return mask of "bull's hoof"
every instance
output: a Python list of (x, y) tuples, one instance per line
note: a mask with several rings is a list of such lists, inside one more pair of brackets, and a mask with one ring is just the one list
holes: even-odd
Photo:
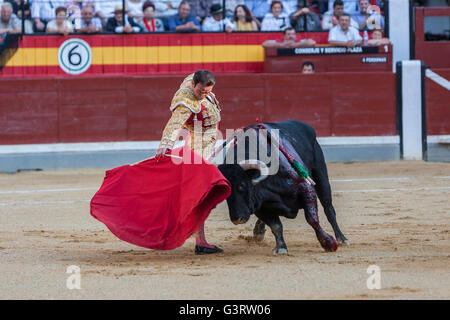
[(263, 241), (265, 234), (265, 225), (262, 221), (258, 219), (258, 220), (255, 224), (253, 231), (254, 240), (257, 242), (259, 242)]
[(274, 248), (273, 253), (273, 255), (288, 255), (288, 250), (285, 248)]
[(346, 238), (346, 237), (342, 235), (343, 236), (337, 236), (336, 239), (339, 245), (345, 244), (347, 246), (351, 245), (350, 244), (350, 243)]
[(338, 244), (335, 239), (331, 236), (327, 234), (321, 240), (320, 238), (320, 243), (324, 250), (328, 252), (333, 252), (337, 250), (338, 246)]
[(264, 238), (265, 234), (263, 233), (261, 234), (255, 234), (254, 233), (253, 238), (256, 242), (260, 242), (264, 240)]

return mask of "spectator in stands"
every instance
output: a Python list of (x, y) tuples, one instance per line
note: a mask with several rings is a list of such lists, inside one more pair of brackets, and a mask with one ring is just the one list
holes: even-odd
[(31, 16), (30, 3), (28, 0), (24, 0), (23, 3), (23, 9), (22, 6), (22, 0), (7, 0), (3, 2), (8, 2), (12, 5), (13, 11), (13, 12), (21, 22), (22, 18), (22, 11), (24, 12), (25, 22), (24, 20), (25, 34), (29, 34), (33, 33), (33, 24), (31, 20)]
[(166, 21), (172, 16), (176, 14), (177, 14), (179, 6), (181, 2), (181, 0), (159, 0), (154, 2), (156, 10), (155, 13), (155, 18), (159, 18), (164, 20)]
[(298, 0), (298, 6), (297, 11), (293, 13), (290, 17), (290, 21), (292, 26), (296, 31), (309, 32), (322, 31), (319, 17), (313, 12), (309, 10), (307, 0)]
[(203, 22), (202, 27), (202, 31), (210, 32), (214, 32), (225, 31), (229, 33), (233, 31), (234, 26), (228, 18), (224, 18), (223, 10), (221, 4), (215, 4), (211, 6), (211, 16), (207, 17)]
[[(5, 0), (4, 3), (7, 2), (11, 4), (13, 9), (13, 13), (19, 18), (21, 17), (22, 11), (22, 0)], [(30, 10), (30, 3), (28, 0), (24, 0), (23, 7), (24, 13), (25, 11), (25, 16), (26, 18), (30, 18), (31, 17)]]
[(255, 20), (256, 20), (252, 15), (252, 14), (248, 8), (244, 5), (237, 5), (234, 11), (234, 20), (233, 18), (234, 29), (237, 31), (258, 31), (258, 26)]
[(10, 3), (6, 2), (1, 5), (0, 20), (0, 35), (4, 33), (12, 34), (16, 34), (21, 33), (22, 28), (21, 22), (13, 12), (13, 7)]
[(270, 9), (271, 9), (271, 13), (266, 14), (261, 24), (261, 31), (284, 31), (285, 29), (290, 27), (290, 20), (286, 13), (282, 13), (283, 9), (283, 5), (281, 1), (276, 0), (272, 1)]
[[(343, 7), (344, 12), (345, 12), (351, 15), (357, 13), (358, 11), (358, 0), (342, 0), (344, 5), (344, 9)], [(334, 4), (334, 2), (338, 0), (330, 0), (328, 2), (328, 11), (332, 11)]]
[(234, 12), (237, 6), (241, 5), (245, 5), (245, 1), (243, 0), (226, 0), (225, 3), (225, 17), (231, 19), (229, 20), (233, 20), (234, 16)]
[(45, 32), (47, 23), (55, 18), (55, 8), (60, 7), (64, 7), (65, 1), (59, 1), (37, 0), (33, 0), (31, 6), (31, 15), (34, 22), (34, 32)]
[(67, 18), (67, 8), (63, 7), (57, 7), (55, 10), (55, 19), (48, 22), (46, 28), (46, 33), (55, 33), (62, 34), (65, 36), (69, 35), (68, 34), (73, 32), (73, 25)]
[(302, 73), (305, 74), (311, 74), (315, 73), (315, 67), (313, 63), (309, 61), (305, 61), (302, 65)]
[(260, 21), (262, 21), (266, 14), (270, 13), (270, 7), (271, 7), (270, 3), (266, 0), (245, 0), (245, 4), (249, 9), (252, 13), (254, 17), (255, 17)]
[(203, 23), (204, 19), (210, 15), (211, 8), (213, 4), (217, 4), (222, 3), (222, 0), (184, 0), (190, 5), (191, 9), (191, 14), (197, 17), (199, 23)]
[(138, 21), (142, 19), (143, 15), (143, 10), (142, 12), (143, 5), (143, 1), (141, 0), (126, 0), (128, 11), (128, 16), (136, 21)]
[(65, 5), (64, 5), (67, 9), (67, 18), (70, 22), (74, 23), (75, 20), (81, 18), (81, 9), (83, 6), (84, 0), (74, 0), (72, 1), (65, 1)]
[(138, 23), (140, 26), (142, 31), (145, 32), (161, 32), (165, 31), (165, 29), (162, 20), (154, 17), (155, 11), (155, 5), (150, 1), (146, 1), (143, 5), (142, 12), (143, 10), (143, 18), (138, 21)]
[(107, 22), (109, 18), (113, 18), (115, 14), (114, 10), (117, 6), (122, 5), (122, 0), (96, 0), (95, 3), (95, 7), (96, 11), (95, 15), (101, 19), (104, 26)]
[(169, 19), (169, 31), (185, 32), (189, 32), (200, 31), (200, 25), (196, 17), (190, 13), (191, 10), (190, 5), (184, 1), (180, 3), (178, 9), (178, 13), (173, 16)]
[(75, 22), (75, 28), (77, 33), (97, 33), (102, 32), (102, 24), (100, 19), (94, 16), (95, 11), (93, 6), (91, 5), (86, 5), (82, 8), (81, 13), (81, 18), (76, 19)]
[[(333, 27), (337, 25), (338, 25), (338, 21), (339, 17), (344, 11), (344, 4), (342, 0), (335, 0), (333, 6), (333, 10), (325, 12), (322, 17), (322, 29), (325, 30), (329, 30)], [(351, 18), (351, 26), (358, 29), (359, 25)]]
[(378, 6), (372, 6), (369, 4), (369, 0), (359, 0), (359, 12), (353, 15), (353, 19), (358, 23), (359, 30), (364, 31), (371, 30), (375, 28), (384, 28), (384, 19), (381, 14), (380, 10)]
[(135, 33), (140, 32), (140, 28), (138, 24), (133, 19), (128, 17), (127, 13), (128, 11), (125, 6), (125, 15), (123, 15), (123, 9), (122, 5), (117, 5), (114, 9), (114, 16), (108, 19), (106, 29), (107, 32), (122, 33)]
[(262, 45), (263, 47), (268, 48), (293, 48), (310, 47), (314, 47), (316, 43), (314, 40), (310, 39), (303, 39), (299, 41), (296, 40), (297, 37), (295, 29), (291, 27), (288, 28), (283, 31), (283, 38), (282, 42), (278, 42), (275, 40), (266, 40)]
[(372, 38), (368, 40), (368, 45), (372, 46), (376, 46), (389, 44), (391, 43), (389, 39), (384, 37), (384, 33), (382, 29), (374, 29), (371, 36)]
[(331, 29), (329, 33), (328, 41), (330, 45), (337, 46), (344, 46), (350, 48), (357, 46), (362, 44), (362, 38), (359, 33), (359, 31), (355, 28), (350, 26), (350, 15), (346, 13), (342, 13), (339, 18), (339, 24)]
[(328, 9), (328, 0), (308, 0), (310, 5), (309, 9), (318, 15), (322, 16)]
[[(281, 0), (281, 1), (283, 5), (283, 12), (290, 16), (294, 13), (298, 11), (297, 9), (298, 3), (299, 1), (303, 1), (303, 0)], [(309, 0), (304, 0), (306, 1), (308, 1)]]

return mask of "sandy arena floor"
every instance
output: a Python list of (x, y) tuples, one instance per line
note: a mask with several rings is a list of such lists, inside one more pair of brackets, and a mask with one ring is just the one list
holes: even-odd
[[(188, 239), (184, 246), (171, 251), (153, 251), (122, 242), (110, 233), (103, 224), (89, 215), (89, 201), (103, 180), (104, 170), (65, 170), (8, 174), (0, 174), (0, 299), (7, 299), (450, 299), (450, 164), (417, 162), (384, 162), (378, 163), (328, 164), (334, 196), (334, 203), (341, 228), (351, 243), (350, 247), (340, 247), (336, 253), (325, 253), (321, 248), (312, 229), (306, 222), (302, 213), (294, 220), (283, 219), (289, 256), (272, 256), (274, 239), (269, 230), (263, 243), (254, 243), (250, 238), (255, 218), (245, 225), (235, 226), (229, 221), (226, 203), (220, 204), (212, 213), (206, 224), (206, 231), (209, 241), (224, 248), (225, 253), (214, 256), (194, 256), (193, 251), (194, 238)], [(68, 290), (66, 284), (69, 275), (66, 271), (73, 264), (81, 269), (81, 289)], [(369, 276), (366, 269), (373, 264), (380, 268), (381, 289), (368, 289), (366, 282)], [(321, 210), (321, 224), (327, 232), (333, 232)]]

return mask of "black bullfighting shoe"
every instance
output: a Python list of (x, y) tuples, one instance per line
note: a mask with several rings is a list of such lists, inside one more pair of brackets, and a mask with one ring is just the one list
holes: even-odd
[(216, 246), (212, 246), (214, 247), (212, 248), (201, 246), (196, 245), (195, 248), (195, 254), (198, 255), (211, 254), (218, 253), (222, 253), (223, 251), (224, 250)]

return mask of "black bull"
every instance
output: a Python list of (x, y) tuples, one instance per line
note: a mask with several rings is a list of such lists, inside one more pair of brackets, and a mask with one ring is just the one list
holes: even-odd
[[(252, 213), (258, 218), (253, 231), (256, 240), (262, 240), (265, 232), (265, 224), (269, 226), (276, 239), (274, 254), (287, 254), (287, 247), (283, 237), (283, 227), (279, 216), (294, 219), (297, 215), (299, 209), (304, 209), (306, 221), (313, 227), (320, 245), (327, 251), (335, 251), (338, 247), (336, 240), (322, 229), (319, 223), (317, 201), (318, 196), (327, 218), (332, 227), (338, 242), (349, 244), (339, 227), (336, 220), (336, 215), (332, 202), (332, 198), (326, 165), (322, 150), (316, 139), (316, 135), (313, 128), (306, 124), (298, 121), (290, 120), (274, 123), (265, 123), (252, 125), (244, 128), (243, 132), (253, 128), (260, 140), (259, 130), (267, 129), (266, 141), (271, 143), (272, 129), (279, 129), (279, 145), (305, 168), (317, 185), (313, 186), (299, 176), (284, 153), (279, 153), (279, 171), (275, 174), (262, 176), (265, 171), (253, 162), (252, 167), (237, 163), (237, 144), (231, 147), (235, 150), (233, 160), (224, 158), (226, 162), (218, 167), (224, 176), (231, 182), (232, 192), (227, 201), (231, 221), (236, 224), (246, 223)], [(249, 156), (248, 147), (245, 152), (246, 160)]]

